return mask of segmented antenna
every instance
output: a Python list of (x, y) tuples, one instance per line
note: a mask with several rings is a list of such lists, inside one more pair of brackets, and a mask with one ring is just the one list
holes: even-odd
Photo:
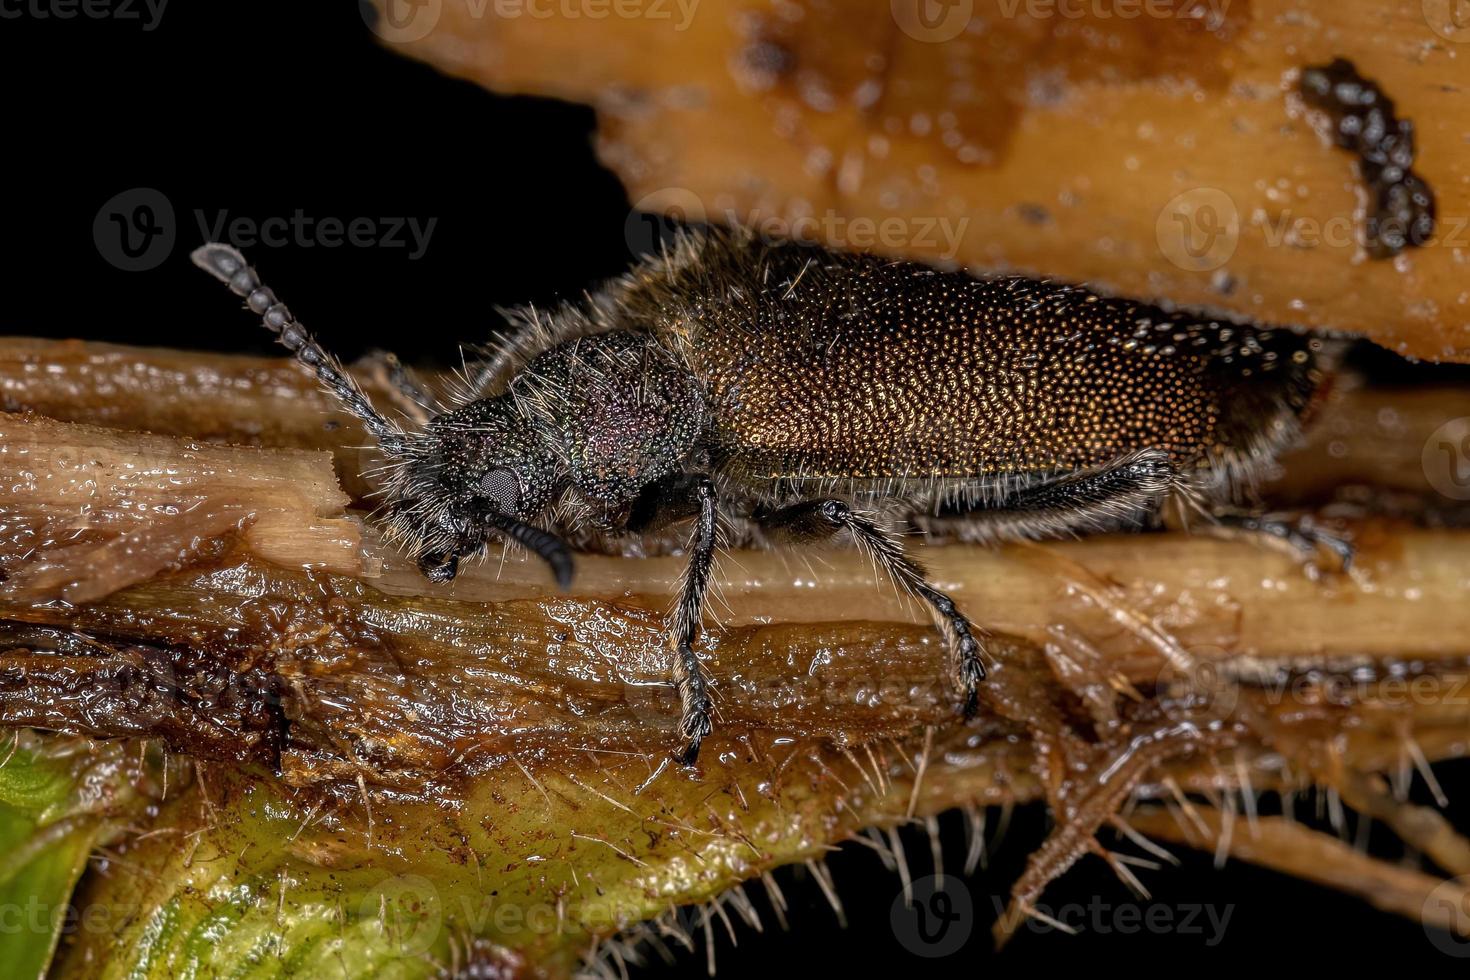
[(503, 514), (493, 514), (488, 517), (489, 523), (504, 535), (542, 558), (551, 568), (559, 587), (564, 591), (570, 587), (574, 571), (574, 564), (570, 551), (565, 543), (553, 534)]
[(336, 358), (324, 350), (295, 319), (286, 306), (278, 301), (272, 290), (262, 284), (254, 269), (248, 266), (240, 252), (231, 246), (220, 243), (208, 243), (190, 253), (194, 263), (228, 285), (232, 292), (245, 299), (247, 307), (262, 318), (265, 327), (276, 334), (278, 342), (291, 351), (299, 362), (312, 369), (320, 382), (344, 407), (361, 421), (386, 453), (403, 451), (404, 432), (376, 411), (366, 396)]

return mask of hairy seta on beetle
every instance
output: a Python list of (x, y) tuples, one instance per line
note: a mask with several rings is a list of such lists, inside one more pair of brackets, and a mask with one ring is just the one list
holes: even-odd
[[(687, 569), (668, 620), (674, 677), (683, 705), (676, 756), (691, 765), (711, 727), (714, 706), (696, 650), (721, 528), (729, 545), (800, 546), (846, 538), (929, 609), (951, 653), (959, 711), (974, 712), (985, 669), (984, 634), (906, 551), (900, 535), (914, 529), (983, 543), (1149, 526), (1172, 501), (1210, 530), (1264, 534), (1309, 556), (1330, 550), (1345, 566), (1352, 554), (1346, 543), (1307, 524), (1261, 516), (1239, 506), (1253, 479), (1295, 440), (1318, 406), (1335, 362), (1337, 343), (1289, 329), (1242, 325), (1098, 295), (1085, 289), (1018, 277), (987, 278), (802, 244), (764, 241), (738, 229), (685, 231), (673, 246), (578, 302), (548, 312), (511, 310), (511, 332), (472, 369), (457, 401), (412, 429), (380, 414), (341, 365), (309, 335), (233, 247), (210, 243), (194, 252), (194, 261), (226, 283), (344, 407), (363, 422), (387, 462), (381, 474), (384, 528), (432, 581), (446, 581), (491, 542), (510, 541), (542, 556), (563, 588), (573, 577), (572, 541), (645, 535), (688, 521)], [(399, 391), (412, 404), (438, 406), (403, 370), (394, 370)]]

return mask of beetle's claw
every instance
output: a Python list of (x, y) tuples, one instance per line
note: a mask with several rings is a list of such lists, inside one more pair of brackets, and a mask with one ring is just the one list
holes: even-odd
[(438, 554), (424, 554), (417, 559), (417, 564), (422, 574), (431, 582), (440, 583), (451, 581), (457, 576), (459, 560), (457, 556)]
[(709, 704), (706, 702), (691, 709), (681, 721), (680, 732), (684, 740), (683, 747), (673, 756), (680, 766), (691, 767), (696, 763), (704, 738), (708, 736), (712, 730)]
[(1335, 562), (1329, 571), (1345, 574), (1352, 570), (1356, 549), (1350, 539), (1317, 523), (1311, 516), (1275, 513), (1262, 515), (1224, 511), (1215, 515), (1217, 526), (1223, 528), (1227, 534), (1243, 532), (1291, 553), (1296, 557), (1309, 578), (1318, 579), (1322, 570), (1317, 561), (1325, 554), (1331, 555)]

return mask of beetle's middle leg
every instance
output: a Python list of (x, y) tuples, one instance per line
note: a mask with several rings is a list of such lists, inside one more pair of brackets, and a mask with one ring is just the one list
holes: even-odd
[(986, 676), (979, 633), (950, 597), (930, 584), (922, 566), (906, 554), (900, 542), (870, 518), (854, 510), (843, 500), (823, 499), (799, 503), (754, 517), (762, 529), (787, 540), (815, 543), (830, 539), (845, 530), (850, 533), (858, 545), (901, 587), (922, 599), (929, 607), (953, 654), (959, 683), (965, 695), (964, 710), (966, 717), (973, 715), (978, 705), (978, 685)]

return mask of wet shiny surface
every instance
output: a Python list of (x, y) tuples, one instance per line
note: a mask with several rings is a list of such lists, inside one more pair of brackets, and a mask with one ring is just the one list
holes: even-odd
[[(681, 560), (586, 557), (572, 595), (549, 594), (543, 568), (514, 556), (473, 569), (452, 586), (430, 586), (355, 521), (326, 454), (248, 449), (5, 415), (0, 508), (0, 721), (165, 746), (198, 761), (194, 783), (148, 789), (154, 831), (121, 842), (88, 898), (166, 915), (176, 930), (143, 913), (119, 925), (125, 947), (177, 966), (209, 947), (226, 905), (309, 961), (313, 921), (335, 931), (372, 928), (377, 914), (319, 919), (320, 908), (377, 908), (374, 889), (400, 875), (431, 881), (446, 923), (496, 940), (502, 956), (564, 972), (596, 938), (809, 857), (862, 830), (949, 808), (1046, 800), (1059, 824), (1015, 890), (1028, 902), (1122, 803), (1173, 798), (1174, 786), (1195, 793), (1330, 785), (1348, 771), (1412, 779), (1416, 763), (1470, 752), (1470, 716), (1455, 697), (1470, 674), (1470, 531), (1414, 529), (1407, 516), (1358, 519), (1359, 573), (1310, 582), (1290, 558), (1249, 546), (1165, 534), (993, 552), (959, 545), (923, 549), (938, 581), (975, 609), (997, 659), (977, 721), (961, 725), (934, 633), (852, 553), (725, 555), (717, 614), (725, 625), (701, 651), (718, 677), (719, 728), (694, 772), (667, 763), (676, 709), (659, 622)], [(1413, 481), (1392, 449), (1439, 409), (1408, 404), (1398, 416), (1331, 435), (1344, 449), (1319, 457)], [(519, 909), (546, 908), (548, 929), (503, 928), (477, 913), (489, 893)], [(83, 936), (65, 968), (78, 975), (112, 955), (113, 934)], [(310, 402), (260, 400), (261, 411), (305, 412)], [(1284, 488), (1311, 498), (1311, 480)]]

